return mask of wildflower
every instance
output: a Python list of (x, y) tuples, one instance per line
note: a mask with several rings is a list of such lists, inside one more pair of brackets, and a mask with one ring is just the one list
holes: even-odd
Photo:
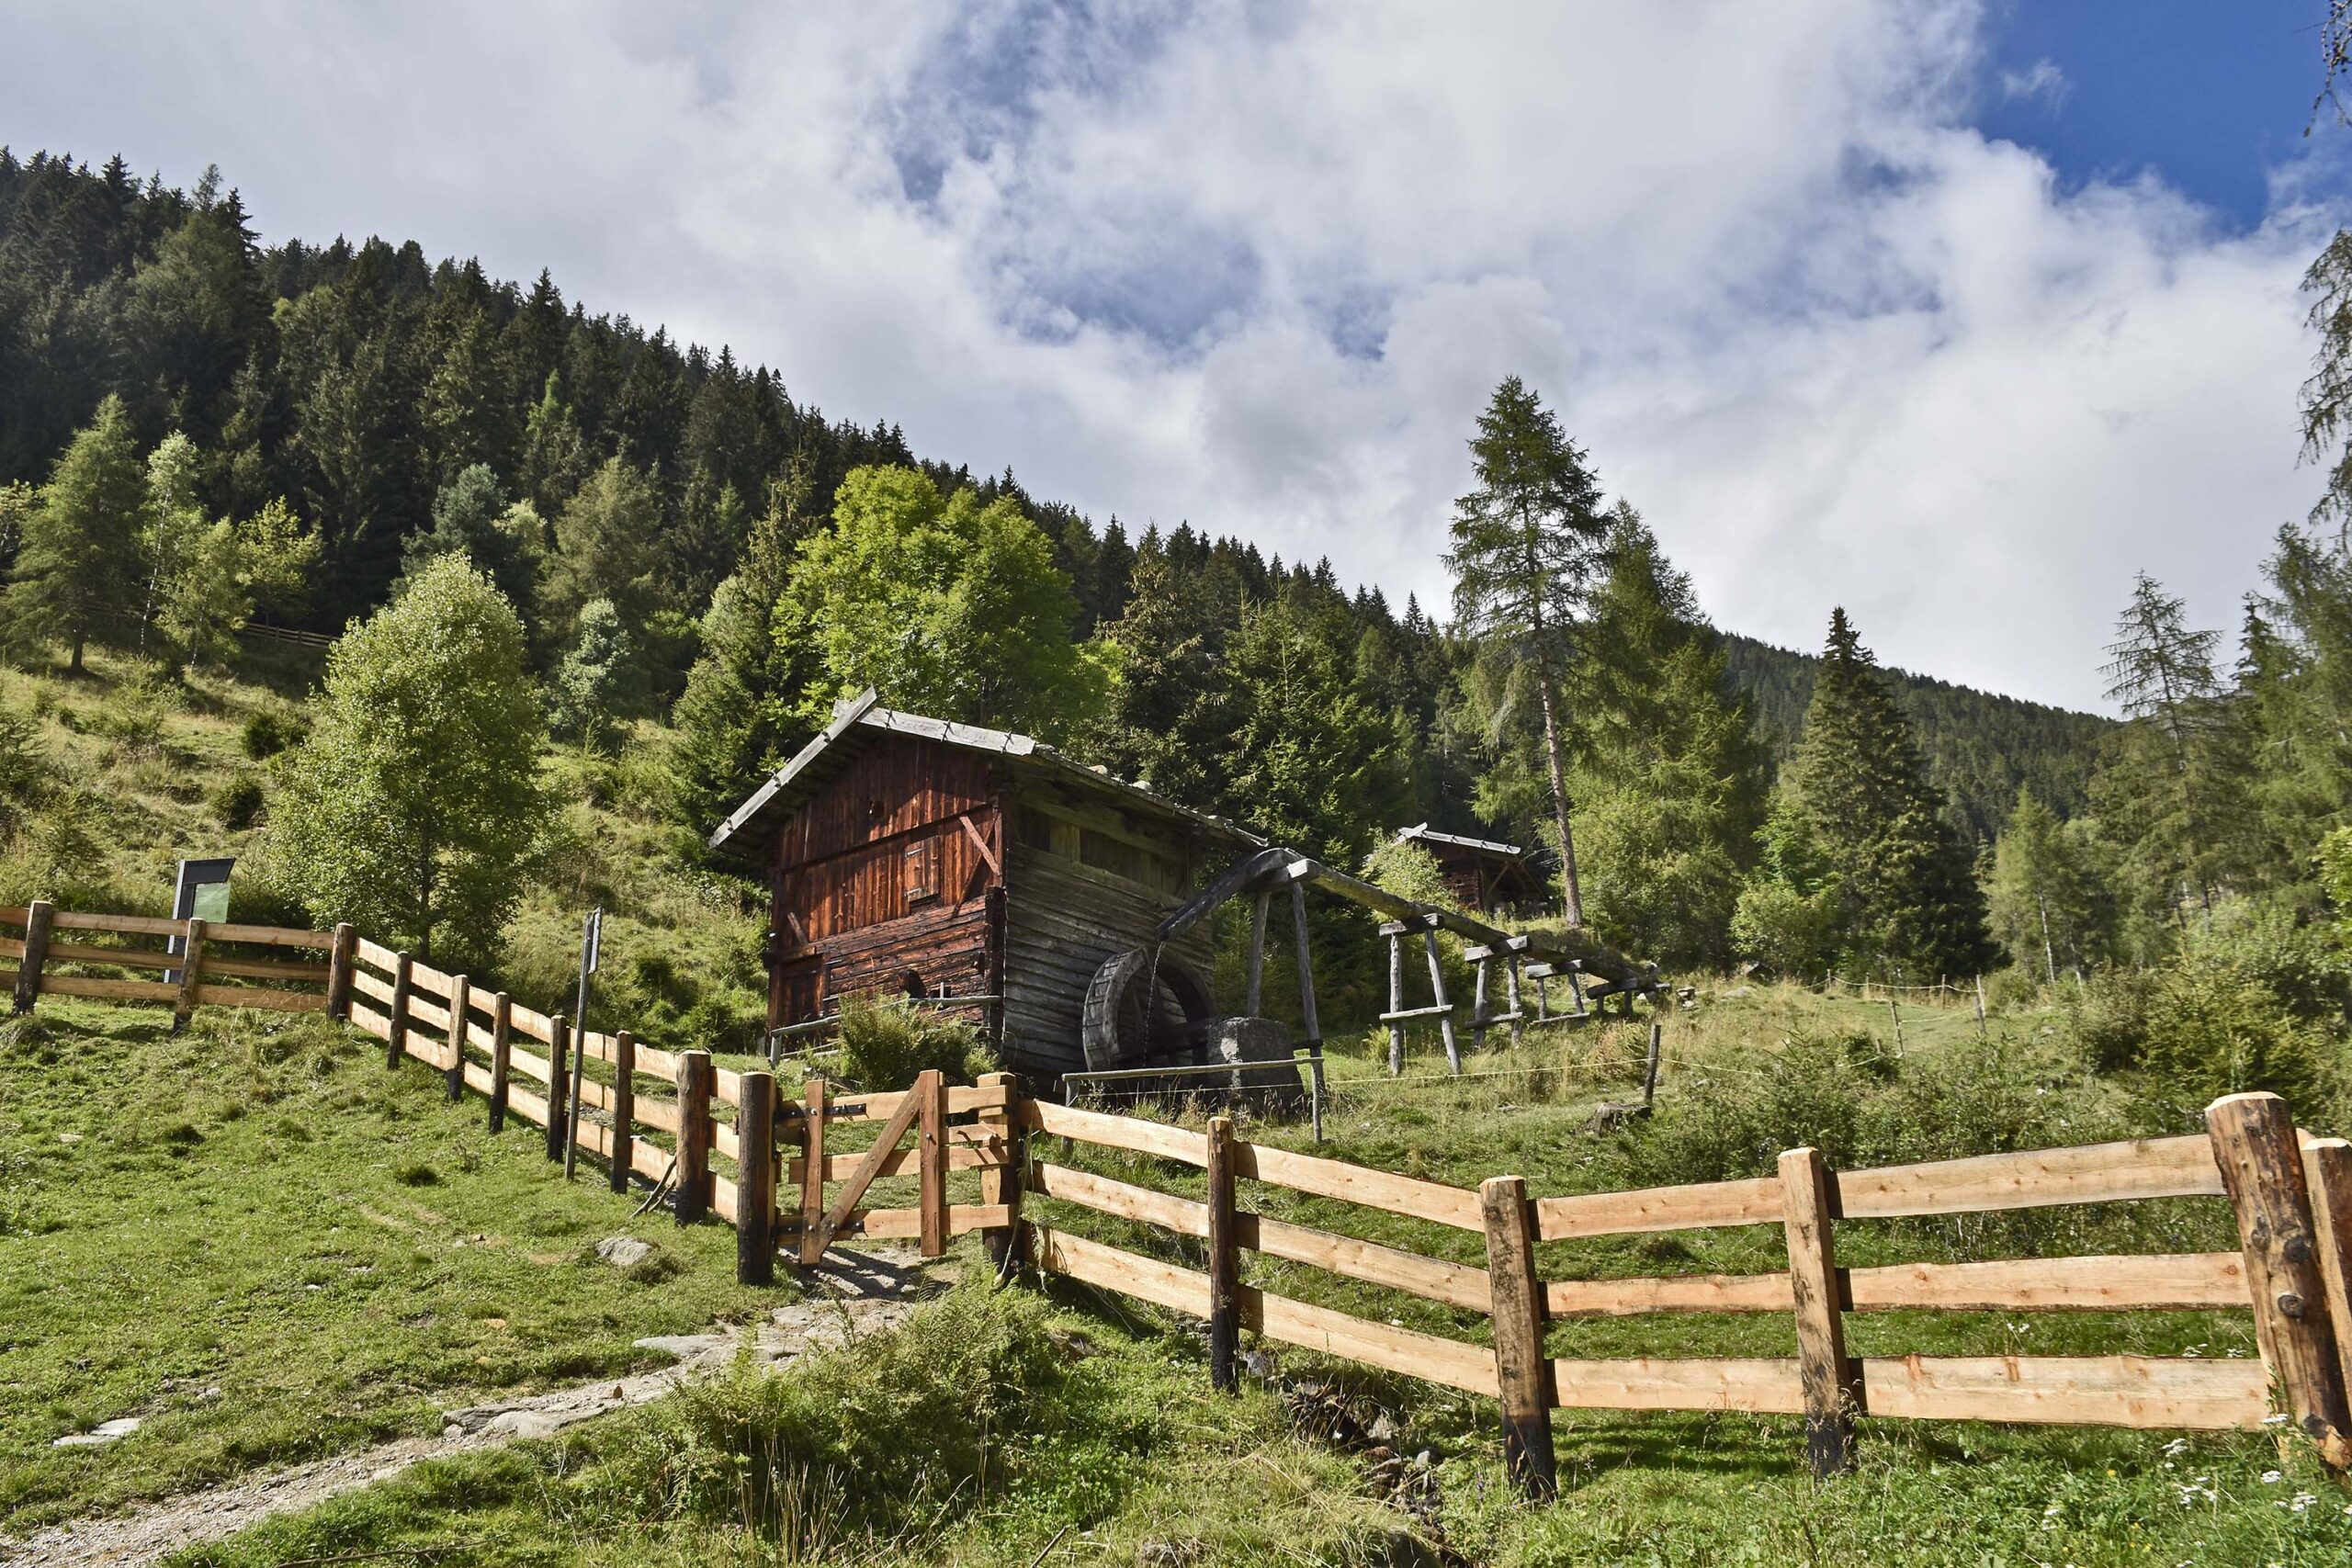
[(2290, 1419), (2289, 1415), (2282, 1412), (2271, 1414), (2264, 1417), (2262, 1423), (2266, 1427), (2284, 1426)]
[(2260, 1478), (2262, 1483), (2267, 1485), (2274, 1485), (2279, 1483), (2282, 1478), (2282, 1472), (2274, 1469), (2263, 1472)]
[(2318, 1502), (2317, 1496), (2312, 1493), (2298, 1491), (2288, 1505), (2293, 1513), (2301, 1514)]

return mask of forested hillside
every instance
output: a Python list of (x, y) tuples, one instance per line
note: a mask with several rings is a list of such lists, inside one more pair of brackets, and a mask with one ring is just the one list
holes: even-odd
[[(1935, 781), (1948, 792), (1958, 815), (1972, 833), (1990, 839), (2006, 823), (2021, 786), (2064, 817), (2085, 810), (2101, 735), (2113, 727), (2107, 719), (1963, 686), (1892, 668), (1885, 671), (1908, 716)], [(1820, 658), (1732, 633), (1724, 637), (1730, 680), (1747, 696), (1756, 730), (1779, 763), (1794, 752), (1813, 694)]]

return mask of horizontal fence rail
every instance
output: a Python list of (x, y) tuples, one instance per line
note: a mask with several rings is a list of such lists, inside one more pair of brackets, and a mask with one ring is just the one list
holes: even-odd
[[(1032, 1099), (1005, 1073), (963, 1088), (928, 1071), (907, 1091), (838, 1095), (820, 1077), (786, 1099), (771, 1072), (718, 1067), (705, 1051), (668, 1051), (622, 1032), (590, 1032), (356, 934), (64, 912), (38, 904), (0, 913), (0, 952), (20, 1010), (47, 994), (167, 1003), (322, 1010), (383, 1042), (388, 1068), (416, 1061), (444, 1075), (449, 1100), (482, 1096), (492, 1133), (515, 1117), (542, 1130), (548, 1158), (588, 1152), (618, 1193), (636, 1177), (667, 1197), (679, 1224), (714, 1217), (737, 1228), (740, 1279), (770, 1283), (778, 1254), (806, 1267), (851, 1238), (910, 1237), (936, 1257), (956, 1235), (980, 1232), (1001, 1272), (1023, 1266), (1207, 1319), (1213, 1381), (1233, 1386), (1241, 1332), (1498, 1400), (1510, 1471), (1531, 1495), (1555, 1487), (1550, 1410), (1728, 1411), (1803, 1416), (1815, 1471), (1847, 1468), (1857, 1416), (2218, 1430), (2256, 1428), (2284, 1416), (2336, 1467), (2352, 1460), (2346, 1392), (2352, 1359), (2352, 1143), (2301, 1134), (2275, 1095), (2232, 1095), (2208, 1108), (2206, 1134), (1839, 1171), (1809, 1148), (1786, 1152), (1770, 1177), (1602, 1193), (1531, 1197), (1518, 1177), (1494, 1176), (1472, 1190), (1238, 1138), (1222, 1116), (1201, 1130)], [(2160, 1199), (2226, 1201), (2242, 1241), (2238, 1251), (1842, 1266), (1836, 1258), (1838, 1227), (1855, 1223)], [(1847, 1314), (1915, 1310), (2015, 1313), (2241, 1310), (2252, 1314), (2259, 1360), (2141, 1355), (1855, 1357), (1843, 1340)], [(1769, 1272), (1619, 1279), (1543, 1278), (1535, 1248), (1576, 1239), (1754, 1225), (1781, 1226), (1789, 1267)], [(1794, 1357), (1554, 1358), (1544, 1342), (1551, 1324), (1657, 1314), (1788, 1314), (1800, 1350)], [(1244, 1282), (1244, 1254), (1302, 1266), (1484, 1318), (1485, 1344), (1360, 1316)], [(1405, 1217), (1483, 1242), (1483, 1267), (1253, 1212), (1240, 1203), (1242, 1182)], [(1076, 1234), (1023, 1205), (1057, 1204), (1165, 1232), (1195, 1269)], [(1040, 1139), (1116, 1151), (1201, 1184), (1195, 1198), (1080, 1168)], [(913, 1203), (876, 1201), (876, 1183), (910, 1181)], [(86, 975), (93, 968), (165, 972), (160, 983)], [(176, 937), (179, 953), (124, 941)]]

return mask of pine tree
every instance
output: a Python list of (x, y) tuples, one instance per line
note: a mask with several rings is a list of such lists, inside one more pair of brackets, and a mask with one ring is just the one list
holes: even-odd
[(83, 672), (86, 648), (93, 641), (121, 641), (136, 622), (138, 543), (145, 527), (149, 502), (145, 471), (138, 457), (122, 399), (110, 395), (100, 403), (91, 424), (76, 434), (40, 492), (40, 505), (28, 514), (0, 613), (13, 641), (62, 642), (71, 649), (70, 670)]
[(2127, 723), (2111, 745), (2112, 760), (2097, 783), (2101, 815), (2119, 829), (2150, 886), (2184, 886), (2209, 913), (2216, 888), (2237, 868), (2234, 849), (2248, 818), (2228, 743), (2229, 714), (2212, 662), (2219, 634), (2188, 626), (2184, 603), (2143, 572), (2136, 576), (2132, 598), (2119, 619), (2117, 641), (2108, 648), (2107, 695), (2120, 705)]
[(1944, 815), (1945, 799), (1929, 782), (1907, 720), (1870, 652), (1863, 647), (1841, 607), (1835, 610), (1803, 736), (1788, 775), (1794, 807), (1802, 813), (1813, 851), (1827, 869), (1832, 941), (1849, 962), (1883, 962), (1929, 976), (1975, 973), (1989, 960), (1991, 947), (1970, 848)]
[(1088, 755), (1122, 778), (1148, 781), (1160, 794), (1198, 808), (1216, 806), (1215, 759), (1225, 732), (1222, 712), (1227, 694), (1219, 673), (1213, 618), (1196, 577), (1174, 565), (1156, 535), (1148, 535), (1135, 557), (1124, 615), (1102, 628), (1101, 637), (1115, 675), (1102, 720), (1090, 729), (1084, 743)]
[(2113, 956), (2120, 915), (2104, 848), (2086, 818), (2065, 823), (2029, 792), (2022, 792), (1996, 843), (1987, 891), (1991, 919), (1997, 935), (2017, 962), (2054, 982), (2063, 968), (2078, 975)]
[(575, 637), (550, 680), (549, 728), (558, 739), (575, 741), (591, 750), (610, 751), (621, 734), (621, 723), (632, 707), (641, 682), (634, 646), (611, 600), (596, 599), (582, 607), (577, 618)]
[(1544, 752), (1561, 858), (1566, 919), (1572, 926), (1584, 920), (1569, 807), (1560, 681), (1572, 653), (1574, 631), (1600, 559), (1606, 526), (1599, 512), (1599, 487), (1581, 452), (1566, 438), (1556, 419), (1515, 376), (1498, 386), (1470, 444), (1478, 488), (1458, 500), (1446, 563), (1453, 574), (1456, 619), (1464, 632), (1498, 645), (1511, 662), (1528, 667), (1543, 721)]

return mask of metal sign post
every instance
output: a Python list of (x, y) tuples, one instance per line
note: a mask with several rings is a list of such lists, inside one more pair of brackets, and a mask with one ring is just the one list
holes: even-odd
[(567, 1180), (573, 1177), (577, 1152), (587, 1033), (586, 1021), (591, 976), (597, 970), (600, 955), (602, 908), (598, 906), (584, 919), (572, 1036), (571, 1084), (567, 1111), (564, 1170)]
[[(235, 858), (180, 860), (175, 884), (173, 919), (183, 922), (194, 917), (213, 923), (225, 922), (229, 913), (230, 880)], [(168, 941), (167, 951), (175, 955), (184, 951), (185, 938), (175, 935)], [(181, 973), (175, 969), (165, 973), (164, 984), (178, 985)]]

